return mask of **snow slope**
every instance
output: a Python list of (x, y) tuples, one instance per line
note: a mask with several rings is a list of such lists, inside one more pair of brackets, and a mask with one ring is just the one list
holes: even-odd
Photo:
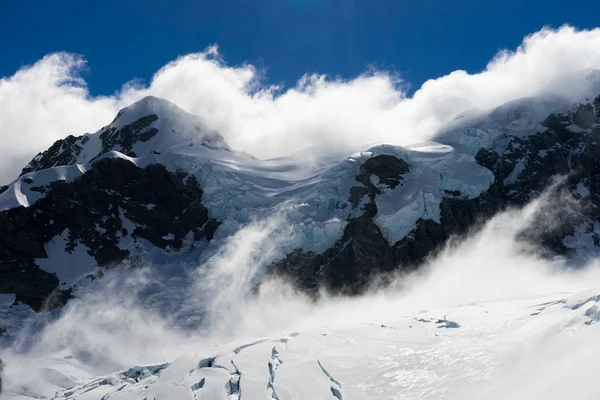
[(40, 361), (32, 374), (40, 373), (45, 383), (38, 386), (9, 387), (5, 399), (31, 399), (40, 396), (55, 399), (222, 399), (484, 399), (566, 398), (591, 399), (600, 397), (600, 388), (593, 384), (596, 374), (594, 366), (600, 350), (596, 337), (600, 332), (598, 305), (600, 288), (572, 294), (558, 293), (540, 297), (522, 298), (446, 307), (384, 317), (366, 317), (362, 323), (322, 325), (313, 329), (283, 333), (275, 336), (251, 338), (231, 343), (197, 343), (194, 349), (187, 347), (181, 353), (151, 365), (136, 366), (95, 379), (68, 354)]
[(474, 155), (481, 148), (493, 149), (502, 144), (502, 140), (508, 136), (525, 137), (547, 129), (540, 124), (550, 115), (557, 113), (563, 113), (575, 107), (579, 102), (569, 99), (548, 95), (542, 95), (535, 97), (523, 98), (514, 100), (492, 110), (485, 111), (479, 110), (472, 110), (458, 116), (452, 121), (444, 126), (435, 136), (435, 140), (453, 147), (463, 153)]

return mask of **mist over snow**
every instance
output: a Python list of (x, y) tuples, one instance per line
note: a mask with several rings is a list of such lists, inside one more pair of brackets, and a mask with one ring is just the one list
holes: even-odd
[(268, 73), (248, 64), (233, 67), (220, 57), (216, 45), (198, 53), (185, 55), (161, 68), (147, 85), (132, 81), (124, 84), (120, 91), (111, 96), (91, 97), (80, 73), (86, 66), (84, 55), (61, 53), (50, 54), (36, 63), (0, 80), (0, 182), (7, 183), (16, 177), (22, 167), (38, 152), (45, 150), (56, 140), (70, 134), (77, 135), (95, 131), (110, 122), (118, 110), (147, 95), (166, 98), (188, 111), (205, 118), (209, 127), (221, 133), (233, 148), (248, 152), (260, 158), (272, 158), (315, 147), (321, 152), (372, 143), (404, 145), (430, 139), (440, 126), (464, 111), (475, 108), (486, 110), (518, 98), (548, 93), (578, 100), (587, 83), (585, 71), (600, 69), (600, 54), (589, 50), (600, 46), (600, 29), (581, 30), (566, 26), (555, 30), (545, 28), (526, 37), (516, 50), (502, 50), (492, 58), (485, 70), (475, 74), (459, 71), (428, 81), (410, 97), (405, 94), (406, 83), (400, 76), (384, 71), (369, 69), (361, 76), (348, 80), (308, 73), (293, 87), (279, 87), (265, 84), (263, 78)]

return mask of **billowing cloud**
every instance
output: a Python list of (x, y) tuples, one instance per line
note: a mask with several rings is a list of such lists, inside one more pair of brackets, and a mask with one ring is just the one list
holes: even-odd
[(91, 97), (78, 73), (86, 64), (81, 57), (63, 53), (49, 55), (32, 66), (24, 67), (11, 77), (0, 79), (0, 182), (6, 182), (14, 178), (25, 163), (37, 152), (46, 149), (52, 142), (69, 134), (79, 134), (96, 130), (111, 121), (118, 109), (148, 94), (163, 97), (174, 102), (188, 111), (203, 116), (211, 127), (221, 132), (233, 148), (246, 151), (262, 158), (286, 155), (310, 147), (318, 147), (324, 151), (369, 143), (406, 144), (431, 138), (441, 125), (465, 110), (473, 108), (488, 109), (517, 98), (546, 93), (580, 98), (587, 84), (582, 72), (600, 68), (600, 53), (593, 50), (600, 47), (600, 29), (582, 31), (566, 26), (556, 30), (544, 29), (527, 37), (515, 51), (500, 51), (482, 72), (475, 74), (459, 71), (428, 81), (409, 98), (399, 77), (384, 71), (370, 71), (351, 80), (332, 79), (322, 75), (308, 74), (300, 78), (295, 87), (283, 88), (264, 84), (263, 73), (251, 65), (229, 66), (220, 57), (215, 46), (203, 52), (184, 56), (159, 69), (147, 86), (126, 83), (117, 94), (106, 97)]
[(90, 98), (84, 82), (78, 74), (85, 65), (85, 61), (80, 57), (69, 54), (61, 53), (48, 55), (34, 65), (25, 67), (20, 70), (11, 77), (0, 79), (0, 184), (5, 183), (15, 178), (28, 161), (38, 152), (44, 150), (56, 140), (65, 137), (70, 134), (79, 135), (86, 132), (95, 131), (114, 117), (114, 112), (118, 107), (116, 98)]

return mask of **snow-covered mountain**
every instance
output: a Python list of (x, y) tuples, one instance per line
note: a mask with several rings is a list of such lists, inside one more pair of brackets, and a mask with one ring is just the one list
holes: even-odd
[(341, 159), (332, 156), (310, 165), (297, 157), (262, 161), (230, 149), (218, 133), (207, 131), (199, 117), (192, 116), (166, 100), (148, 97), (121, 111), (110, 125), (95, 133), (63, 139), (33, 159), (18, 178), (0, 193), (2, 261), (0, 290), (38, 310), (63, 304), (71, 294), (72, 285), (80, 278), (99, 273), (98, 269), (126, 263), (155, 262), (141, 259), (141, 254), (163, 252), (164, 257), (192, 251), (199, 260), (207, 247), (213, 250), (245, 224), (277, 214), (290, 223), (289, 237), (277, 250), (286, 256), (265, 267), (268, 274), (284, 274), (305, 288), (325, 287), (359, 293), (375, 273), (414, 268), (443, 245), (451, 235), (460, 234), (507, 206), (522, 206), (542, 192), (558, 176), (567, 176), (562, 188), (582, 202), (563, 216), (564, 224), (532, 233), (547, 253), (585, 257), (595, 252), (598, 242), (597, 173), (599, 101), (572, 105), (561, 99), (539, 98), (518, 100), (490, 112), (459, 117), (441, 132), (436, 142), (403, 147), (380, 145)]
[[(102, 287), (105, 276), (119, 276), (125, 281), (143, 266), (151, 266), (161, 278), (135, 296), (143, 305), (168, 313), (177, 325), (196, 329), (225, 303), (219, 301), (261, 293), (263, 280), (282, 279), (313, 299), (321, 288), (337, 294), (361, 294), (374, 282), (391, 283), (399, 273), (409, 273), (440, 253), (450, 238), (464, 235), (505, 209), (521, 208), (544, 193), (551, 193), (517, 237), (547, 259), (563, 257), (569, 265), (581, 265), (596, 257), (600, 243), (600, 96), (577, 102), (548, 96), (517, 100), (488, 112), (472, 111), (459, 116), (440, 131), (434, 141), (403, 146), (380, 145), (342, 156), (332, 155), (309, 161), (299, 155), (264, 161), (230, 148), (221, 134), (208, 130), (200, 117), (189, 114), (168, 101), (149, 96), (120, 111), (114, 120), (98, 132), (60, 140), (25, 166), (20, 177), (0, 190), (0, 332), (6, 342), (20, 342), (24, 326), (41, 323), (45, 311), (53, 318), (61, 316), (61, 309)], [(496, 325), (496, 320), (534, 330), (537, 323), (529, 320), (532, 299), (515, 304), (485, 302), (459, 310), (460, 322), (447, 309), (371, 321), (371, 325), (345, 325), (334, 330), (313, 330), (194, 350), (197, 354), (92, 380), (78, 358), (57, 359), (44, 388), (11, 391), (13, 398), (29, 398), (58, 389), (58, 398), (240, 398), (243, 389), (245, 398), (394, 398), (395, 388), (408, 387), (405, 398), (458, 398), (468, 388), (448, 385), (460, 378), (449, 360), (458, 357), (467, 342), (475, 342), (480, 352), (473, 355), (472, 371), (492, 366), (496, 348), (485, 344), (486, 335), (494, 335), (508, 342), (513, 332)], [(583, 315), (561, 294), (538, 298), (545, 315), (537, 319), (553, 325), (571, 319), (596, 321), (597, 313), (587, 306)], [(402, 363), (415, 364), (423, 357), (442, 360), (447, 372), (420, 370), (417, 381), (394, 373)], [(190, 273), (211, 284), (189, 297)], [(355, 375), (359, 362), (367, 362), (373, 379)], [(229, 270), (226, 279), (211, 272), (223, 259)], [(385, 353), (388, 347), (398, 350), (394, 356)], [(419, 351), (402, 343), (418, 343)], [(349, 356), (348, 346), (361, 349)], [(385, 391), (377, 380), (386, 381)]]

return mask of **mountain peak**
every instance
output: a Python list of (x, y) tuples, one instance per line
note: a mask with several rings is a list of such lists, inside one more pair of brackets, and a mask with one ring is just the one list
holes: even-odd
[(131, 123), (144, 116), (155, 114), (162, 116), (164, 118), (170, 115), (177, 116), (188, 114), (187, 112), (168, 100), (150, 95), (140, 99), (119, 111), (114, 119), (109, 126), (120, 127)]
[(77, 164), (86, 164), (104, 154), (114, 151), (135, 158), (143, 157), (153, 154), (169, 153), (185, 146), (200, 146), (214, 150), (231, 150), (224, 138), (217, 132), (210, 130), (204, 120), (200, 117), (189, 113), (168, 100), (152, 96), (147, 96), (120, 110), (112, 122), (97, 132), (76, 137), (69, 136), (54, 143), (47, 151), (40, 153), (23, 169), (22, 174), (52, 167)]

